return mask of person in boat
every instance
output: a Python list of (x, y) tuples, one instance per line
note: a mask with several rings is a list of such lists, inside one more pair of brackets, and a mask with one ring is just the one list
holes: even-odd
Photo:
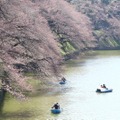
[(103, 84), (103, 88), (107, 88), (105, 84)]
[(101, 88), (103, 88), (108, 89), (104, 83), (102, 86), (101, 84)]
[(101, 85), (101, 88), (103, 88), (103, 85)]
[(103, 88), (108, 89), (105, 84), (103, 84)]
[(102, 87), (100, 88), (107, 88), (105, 84), (104, 84), (100, 86)]
[(52, 108), (59, 109), (60, 109), (60, 105), (57, 103), (55, 103)]
[(66, 80), (63, 76), (61, 80), (64, 82), (66, 81)]

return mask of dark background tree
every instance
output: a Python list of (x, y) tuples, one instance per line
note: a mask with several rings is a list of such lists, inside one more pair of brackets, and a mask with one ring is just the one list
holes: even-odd
[(70, 3), (75, 5), (77, 10), (80, 12), (81, 12), (89, 17), (92, 23), (93, 29), (93, 34), (96, 38), (98, 42), (99, 47), (98, 45), (97, 49), (120, 49), (120, 1), (118, 0), (85, 0), (87, 1), (79, 0), (69, 0)]

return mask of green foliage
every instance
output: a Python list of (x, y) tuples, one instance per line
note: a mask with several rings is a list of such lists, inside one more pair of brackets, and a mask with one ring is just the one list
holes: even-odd
[(107, 39), (108, 44), (113, 47), (116, 47), (120, 45), (116, 42), (116, 40), (111, 39)]
[(66, 55), (65, 51), (62, 49), (60, 50), (62, 51), (60, 51), (62, 55), (62, 56)]
[(93, 32), (95, 36), (99, 37), (105, 34), (102, 30), (94, 30)]
[(116, 40), (108, 38), (104, 40), (100, 40), (99, 43), (100, 46), (109, 47), (115, 47), (113, 48), (118, 47), (120, 46), (120, 43)]
[(72, 44), (68, 41), (65, 41), (61, 43), (62, 47), (61, 45), (61, 51), (62, 55), (64, 55), (75, 52), (76, 50)]

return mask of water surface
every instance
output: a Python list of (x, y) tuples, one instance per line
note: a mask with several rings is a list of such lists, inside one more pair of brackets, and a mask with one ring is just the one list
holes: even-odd
[[(11, 98), (8, 96), (6, 97), (4, 102), (0, 110), (1, 111), (0, 116), (0, 120), (120, 120), (120, 86), (120, 74), (119, 76), (120, 68), (119, 69), (120, 61), (120, 51), (97, 51), (92, 54), (81, 59), (76, 60), (72, 60), (66, 63), (65, 73), (64, 74), (67, 80), (67, 84), (65, 85), (60, 86), (59, 90), (61, 90), (57, 92), (55, 91), (50, 91), (43, 95), (38, 95), (30, 98), (28, 101), (24, 102), (17, 101), (13, 98)], [(59, 102), (63, 111), (60, 115), (55, 115), (51, 114), (50, 110), (51, 106), (56, 102)], [(112, 88), (113, 88), (113, 92), (109, 93), (99, 94), (95, 92), (96, 90), (101, 84), (106, 84), (107, 87)]]

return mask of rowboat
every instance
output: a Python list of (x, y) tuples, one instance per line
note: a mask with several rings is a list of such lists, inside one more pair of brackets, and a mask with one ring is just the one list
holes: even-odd
[(53, 114), (57, 114), (61, 113), (61, 109), (51, 109), (51, 111)]
[(106, 93), (114, 91), (112, 90), (114, 89), (103, 88), (101, 89), (97, 89), (96, 92), (101, 93)]
[(60, 81), (59, 84), (66, 84), (66, 81)]

